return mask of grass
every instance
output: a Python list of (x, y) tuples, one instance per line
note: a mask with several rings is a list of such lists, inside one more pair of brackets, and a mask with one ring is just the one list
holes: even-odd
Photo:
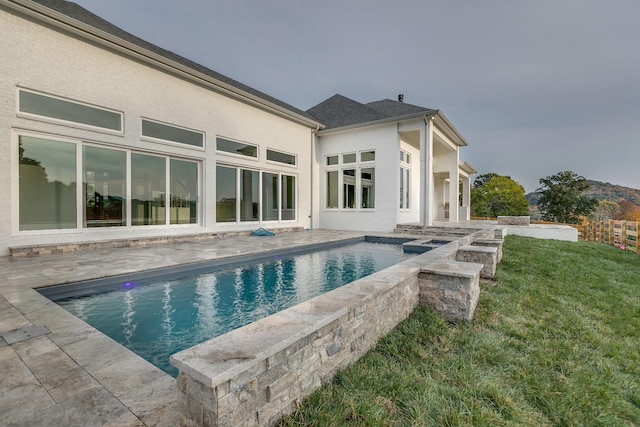
[(504, 245), (504, 255), (494, 282), (481, 282), (481, 298), (473, 322), (448, 323), (438, 314), (424, 307), (419, 308), (356, 364), (338, 374), (332, 383), (321, 388), (303, 402), (295, 413), (281, 420), (280, 426), (608, 426), (640, 426), (640, 256), (598, 243), (581, 242), (573, 243), (508, 236)]

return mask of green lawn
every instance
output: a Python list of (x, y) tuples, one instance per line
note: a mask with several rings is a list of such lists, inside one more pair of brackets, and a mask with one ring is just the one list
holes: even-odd
[(640, 256), (601, 244), (588, 242), (570, 243), (509, 236), (504, 243), (504, 256), (494, 282), (483, 282), (475, 321), (451, 324), (429, 309), (419, 308), (355, 365), (337, 375), (333, 383), (322, 388), (307, 399), (296, 413), (282, 420), (281, 426), (640, 426)]

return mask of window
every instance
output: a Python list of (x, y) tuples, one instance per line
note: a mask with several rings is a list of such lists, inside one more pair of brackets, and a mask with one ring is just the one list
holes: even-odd
[(343, 172), (343, 203), (342, 207), (345, 209), (355, 209), (356, 205), (356, 201), (355, 192), (356, 186), (355, 169), (344, 169)]
[(347, 153), (349, 154), (342, 154), (343, 164), (351, 163), (355, 163), (356, 161), (356, 153)]
[(295, 220), (296, 216), (295, 207), (295, 177), (288, 175), (282, 175), (281, 178), (282, 183), (281, 190), (282, 194), (281, 207), (281, 220)]
[(400, 167), (399, 180), (399, 189), (400, 209), (404, 209), (404, 201), (405, 203), (404, 194), (404, 188), (405, 190), (404, 181), (405, 176), (404, 169), (405, 168)]
[(250, 144), (237, 142), (222, 138), (217, 138), (216, 143), (216, 150), (221, 152), (233, 154), (242, 156), (247, 157), (258, 158), (258, 147)]
[(259, 221), (259, 171), (240, 169), (240, 221)]
[(19, 111), (56, 120), (60, 120), (118, 132), (123, 132), (123, 114), (121, 113), (91, 106), (84, 104), (23, 90), (19, 90)]
[(166, 156), (142, 154), (124, 149), (114, 149), (81, 142), (66, 142), (45, 138), (20, 135), (18, 141), (19, 188), (18, 193), (18, 227), (19, 231), (112, 227), (179, 224), (197, 224), (199, 219), (198, 194), (200, 186), (199, 163), (195, 161), (181, 160)]
[(142, 136), (160, 140), (174, 142), (202, 148), (204, 147), (204, 133), (166, 124), (161, 123), (145, 119), (142, 119)]
[[(364, 150), (357, 153), (343, 153), (339, 155), (327, 156), (327, 167), (325, 171), (325, 209), (355, 210), (375, 209), (375, 163), (376, 154), (375, 150)], [(338, 159), (342, 159), (342, 163), (338, 163)]]
[(329, 165), (337, 165), (339, 161), (339, 157), (336, 155), (332, 156), (327, 156), (326, 161), (327, 159), (326, 164)]
[(283, 221), (296, 219), (296, 177), (290, 175), (239, 168), (231, 166), (218, 165), (216, 169), (216, 219), (217, 223), (234, 222)]
[(198, 168), (198, 166), (195, 162), (171, 159), (170, 164), (170, 224), (193, 224), (197, 223)]
[(361, 168), (361, 178), (360, 182), (361, 188), (361, 207), (364, 209), (371, 209), (375, 207), (375, 168)]
[(339, 185), (338, 181), (338, 177), (339, 171), (327, 171), (326, 174), (327, 179), (326, 192), (326, 208), (331, 209), (337, 209), (339, 197), (338, 192)]
[(267, 149), (267, 160), (294, 166), (297, 164), (296, 157), (295, 155), (285, 153), (269, 149)]
[(83, 181), (85, 209), (84, 210), (84, 227), (101, 227), (122, 226), (126, 225), (126, 156), (126, 151), (116, 150), (92, 146), (83, 146)]
[(273, 173), (263, 172), (262, 175), (262, 221), (273, 221), (278, 220), (279, 188), (278, 181), (278, 174)]
[(373, 150), (369, 151), (366, 151), (360, 152), (360, 161), (362, 162), (366, 162), (375, 161), (375, 151)]
[(25, 136), (19, 136), (19, 230), (72, 229), (77, 227), (77, 208), (76, 145), (72, 143), (57, 141)]
[(132, 212), (131, 217), (132, 225), (159, 225), (166, 224), (166, 208), (165, 204), (166, 196), (166, 159), (162, 157), (135, 153), (131, 153), (131, 186)]
[(236, 222), (236, 169), (234, 168), (222, 166), (216, 166), (216, 222)]
[(399, 181), (400, 183), (399, 188), (400, 210), (410, 210), (411, 178), (411, 154), (401, 149), (400, 154), (400, 160), (401, 160)]

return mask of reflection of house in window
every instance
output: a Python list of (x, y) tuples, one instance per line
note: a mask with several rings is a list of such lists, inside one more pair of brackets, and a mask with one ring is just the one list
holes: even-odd
[(355, 169), (347, 169), (343, 171), (343, 208), (355, 209), (356, 205), (356, 197), (355, 193), (356, 185)]
[(364, 208), (375, 208), (374, 198), (375, 199), (375, 168), (362, 168), (361, 171), (361, 186), (362, 192), (361, 196), (362, 200), (361, 207)]

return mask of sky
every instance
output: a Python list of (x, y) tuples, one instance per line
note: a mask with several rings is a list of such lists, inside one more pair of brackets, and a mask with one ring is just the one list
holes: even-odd
[(586, 178), (640, 189), (640, 0), (446, 0), (230, 0), (75, 0), (80, 5), (133, 34), (299, 108), (304, 111), (337, 93), (363, 103), (404, 95), (404, 102), (442, 111), (469, 143), (459, 155), (482, 174), (491, 172), (509, 176), (530, 192), (540, 187), (540, 179), (568, 169)]

